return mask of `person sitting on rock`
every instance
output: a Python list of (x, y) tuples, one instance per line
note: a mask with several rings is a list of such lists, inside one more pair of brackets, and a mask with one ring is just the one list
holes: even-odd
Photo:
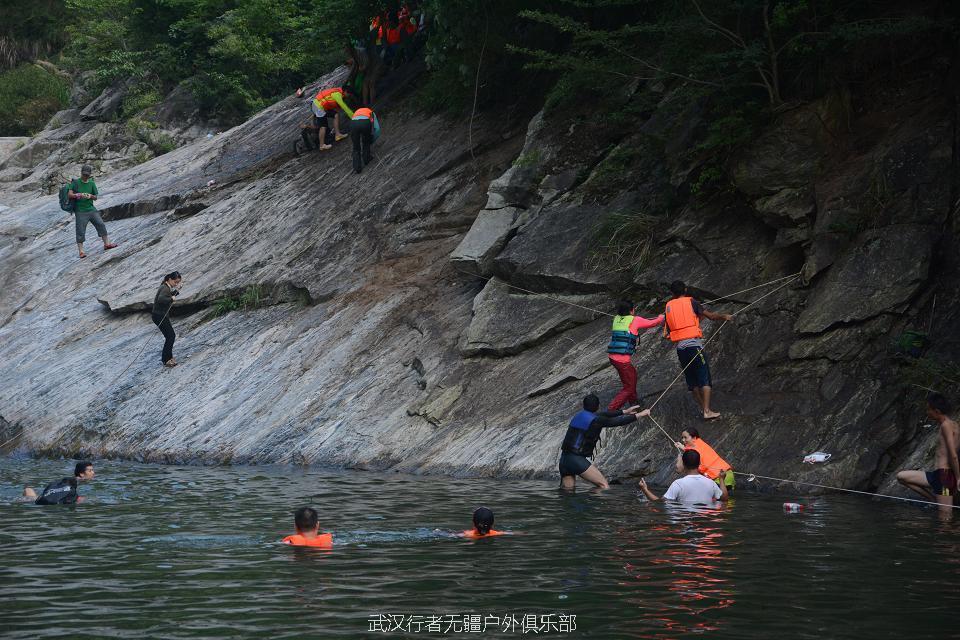
[(561, 455), (558, 464), (562, 489), (574, 489), (577, 475), (601, 489), (609, 489), (609, 484), (601, 472), (589, 459), (594, 454), (594, 450), (600, 438), (602, 429), (625, 425), (635, 421), (640, 417), (651, 415), (648, 409), (640, 411), (638, 405), (623, 411), (614, 411), (600, 412), (600, 399), (592, 393), (584, 397), (582, 404), (583, 409), (572, 418), (561, 446)]
[(625, 406), (632, 406), (639, 402), (637, 387), (637, 371), (631, 362), (631, 357), (635, 353), (639, 331), (645, 329), (661, 325), (665, 319), (662, 315), (651, 320), (635, 315), (636, 309), (632, 302), (624, 300), (617, 304), (617, 314), (613, 319), (611, 340), (607, 348), (608, 357), (611, 364), (616, 370), (623, 386), (607, 407), (609, 411), (615, 411)]
[(331, 533), (319, 533), (318, 513), (314, 509), (307, 507), (302, 507), (295, 512), (294, 524), (297, 534), (284, 537), (282, 542), (287, 545), (326, 548), (332, 548), (333, 541)]
[(686, 294), (686, 284), (679, 280), (673, 282), (670, 287), (673, 298), (666, 304), (664, 330), (664, 335), (676, 344), (677, 355), (689, 389), (702, 412), (703, 418), (708, 420), (719, 418), (720, 414), (713, 411), (710, 406), (712, 387), (709, 365), (704, 350), (704, 342), (699, 320), (704, 317), (716, 321), (722, 320), (733, 321), (733, 315), (715, 313), (703, 309), (699, 302)]
[(716, 453), (714, 449), (701, 438), (698, 428), (688, 427), (681, 434), (681, 441), (675, 444), (682, 450), (696, 450), (700, 456), (701, 463), (699, 469), (700, 473), (718, 483), (723, 482), (726, 486), (729, 492), (733, 492), (735, 485), (735, 477), (731, 465)]
[(380, 136), (380, 123), (378, 118), (371, 108), (364, 106), (356, 110), (351, 121), (350, 134), (353, 146), (353, 168), (356, 173), (360, 173), (364, 167), (372, 161), (371, 147)]
[(907, 470), (897, 473), (897, 481), (926, 499), (944, 505), (945, 511), (949, 512), (954, 502), (954, 497), (960, 493), (960, 433), (960, 426), (948, 416), (952, 409), (948, 400), (942, 394), (934, 392), (927, 396), (926, 407), (927, 416), (939, 424), (939, 435), (935, 458), (936, 468), (930, 471), (916, 470)]
[(28, 499), (35, 499), (35, 505), (72, 504), (83, 502), (84, 498), (78, 494), (78, 482), (92, 481), (95, 476), (93, 465), (89, 462), (80, 462), (75, 465), (74, 476), (69, 478), (64, 478), (57, 482), (48, 484), (38, 496), (32, 487), (24, 487), (23, 498)]
[(673, 482), (661, 498), (652, 492), (643, 478), (639, 482), (639, 487), (649, 500), (654, 501), (665, 500), (693, 504), (712, 504), (718, 501), (727, 501), (729, 497), (725, 483), (719, 485), (701, 474), (699, 470), (701, 462), (700, 454), (696, 450), (690, 449), (683, 452), (678, 462), (678, 471), (682, 473), (682, 477)]
[(103, 243), (104, 251), (114, 248), (118, 245), (110, 242), (105, 224), (100, 214), (93, 203), (98, 197), (98, 190), (95, 182), (92, 177), (93, 167), (86, 163), (81, 169), (81, 178), (73, 180), (68, 191), (68, 198), (75, 202), (73, 211), (75, 218), (76, 241), (80, 258), (86, 257), (83, 247), (85, 240), (85, 232), (88, 224), (92, 223)]

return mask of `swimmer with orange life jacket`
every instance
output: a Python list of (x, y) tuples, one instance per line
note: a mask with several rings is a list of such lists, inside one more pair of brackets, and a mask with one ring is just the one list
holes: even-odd
[(703, 309), (699, 302), (687, 295), (686, 285), (680, 280), (674, 282), (669, 286), (673, 297), (665, 306), (664, 336), (676, 344), (678, 358), (686, 379), (687, 385), (702, 412), (703, 418), (708, 420), (719, 418), (721, 414), (713, 411), (710, 406), (712, 387), (709, 365), (704, 350), (703, 334), (700, 325), (700, 319), (732, 321), (733, 315), (715, 313)]
[(486, 507), (478, 507), (473, 514), (473, 520), (474, 528), (466, 531), (462, 532), (461, 537), (475, 539), (503, 535), (506, 533), (492, 529), (494, 522), (494, 514), (492, 510)]
[(295, 512), (295, 526), (297, 533), (283, 538), (282, 543), (290, 545), (322, 548), (331, 549), (333, 542), (331, 533), (319, 533), (318, 513), (313, 509), (308, 507), (302, 507)]

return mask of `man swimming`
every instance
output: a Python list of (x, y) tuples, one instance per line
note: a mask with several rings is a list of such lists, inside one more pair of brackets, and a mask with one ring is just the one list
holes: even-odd
[(59, 481), (46, 486), (38, 497), (35, 491), (30, 487), (24, 487), (23, 498), (35, 499), (35, 504), (41, 505), (64, 504), (73, 504), (82, 502), (84, 498), (78, 495), (78, 483), (82, 481), (90, 481), (96, 476), (91, 462), (80, 462), (75, 465), (74, 476), (70, 478), (64, 478)]
[(949, 417), (952, 409), (946, 397), (935, 392), (928, 395), (926, 403), (926, 412), (928, 417), (938, 422), (940, 426), (938, 444), (935, 456), (936, 469), (930, 471), (914, 470), (901, 471), (897, 475), (898, 482), (929, 500), (942, 505), (953, 505), (954, 499), (960, 489), (960, 462), (958, 462), (958, 443), (960, 443), (960, 428), (956, 422)]
[(319, 523), (318, 514), (314, 509), (307, 507), (302, 507), (295, 512), (294, 522), (297, 533), (283, 538), (282, 543), (294, 546), (304, 546), (326, 548), (332, 548), (333, 541), (331, 533), (319, 534)]

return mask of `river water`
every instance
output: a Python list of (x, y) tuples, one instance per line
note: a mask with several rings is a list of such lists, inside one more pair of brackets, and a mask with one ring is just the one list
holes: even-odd
[[(460, 637), (653, 638), (960, 638), (960, 517), (950, 523), (928, 508), (841, 495), (817, 499), (804, 513), (784, 514), (781, 504), (790, 496), (739, 495), (724, 509), (687, 509), (644, 502), (633, 486), (617, 486), (607, 492), (560, 493), (553, 482), (439, 478), (275, 467), (178, 467), (103, 461), (96, 465), (97, 478), (80, 489), (89, 502), (71, 507), (14, 503), (24, 484), (42, 485), (71, 473), (72, 462), (5, 457), (0, 466), (0, 638), (421, 638)], [(334, 550), (292, 549), (277, 542), (292, 531), (292, 511), (307, 504), (321, 512), (321, 528), (334, 533)], [(472, 509), (482, 504), (496, 511), (496, 528), (516, 534), (471, 542), (450, 535), (469, 528)]]

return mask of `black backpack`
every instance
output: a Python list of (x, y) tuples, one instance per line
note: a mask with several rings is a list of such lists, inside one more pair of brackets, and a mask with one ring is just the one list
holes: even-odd
[(70, 212), (75, 212), (76, 200), (68, 198), (68, 193), (71, 189), (76, 193), (78, 187), (76, 179), (73, 179), (67, 184), (61, 187), (59, 191), (59, 200), (61, 209)]

